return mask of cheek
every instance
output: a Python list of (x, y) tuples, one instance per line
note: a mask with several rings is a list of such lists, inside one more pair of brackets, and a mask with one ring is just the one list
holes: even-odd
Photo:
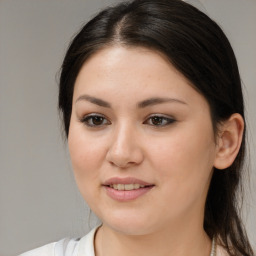
[(98, 181), (98, 170), (100, 170), (104, 153), (103, 154), (104, 149), (102, 146), (102, 141), (95, 139), (91, 136), (86, 133), (82, 126), (76, 125), (71, 124), (69, 134), (68, 141), (70, 156), (72, 164), (74, 175), (79, 189), (84, 196), (85, 190), (90, 187)]
[(153, 164), (159, 178), (159, 183), (164, 184), (166, 192), (172, 195), (172, 192), (181, 199), (182, 198), (186, 199), (190, 193), (198, 194), (205, 190), (208, 185), (214, 160), (214, 150), (215, 146), (211, 130), (198, 127), (190, 127), (190, 129), (180, 129), (179, 132), (176, 131), (174, 136), (167, 137), (160, 141), (153, 143), (154, 147), (148, 145), (150, 154), (149, 159), (154, 159)]
[(70, 156), (72, 164), (73, 171), (77, 186), (82, 196), (87, 203), (93, 209), (96, 202), (95, 197), (99, 196), (99, 174), (98, 170), (100, 169), (100, 158), (99, 145), (92, 140), (89, 136), (86, 136), (77, 129), (70, 129), (69, 138), (68, 140)]

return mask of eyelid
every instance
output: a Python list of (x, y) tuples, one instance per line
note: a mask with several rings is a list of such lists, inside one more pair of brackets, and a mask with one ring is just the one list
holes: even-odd
[(153, 117), (157, 116), (155, 117), (160, 117), (170, 119), (176, 119), (174, 117), (166, 114), (156, 113), (152, 114), (151, 114), (146, 117), (148, 118)]
[(168, 120), (168, 123), (163, 125), (159, 125), (149, 124), (149, 125), (161, 128), (161, 127), (165, 127), (172, 124), (173, 123), (177, 121), (175, 118), (168, 115), (162, 114), (152, 114), (148, 116), (143, 123), (143, 124), (147, 124), (146, 123), (150, 118), (157, 117), (161, 118), (165, 120)]

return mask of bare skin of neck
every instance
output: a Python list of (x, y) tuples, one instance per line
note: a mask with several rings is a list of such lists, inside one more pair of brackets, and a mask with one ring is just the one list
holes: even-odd
[(172, 226), (172, 228), (168, 227), (162, 229), (157, 232), (151, 234), (135, 236), (128, 235), (115, 231), (104, 224), (98, 229), (95, 240), (95, 256), (120, 256), (118, 255), (126, 256), (132, 256), (136, 255), (147, 256), (169, 256), (173, 255), (178, 256), (209, 256), (211, 249), (211, 241), (210, 239), (202, 228), (195, 228), (196, 225), (192, 224), (188, 225), (182, 225), (183, 228), (179, 225)]

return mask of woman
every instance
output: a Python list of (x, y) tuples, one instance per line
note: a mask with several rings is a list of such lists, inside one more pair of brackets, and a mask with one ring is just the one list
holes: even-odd
[(215, 22), (195, 8), (179, 0), (136, 0), (105, 9), (85, 25), (72, 42), (63, 61), (59, 91), (59, 107), (61, 111), (77, 185), (83, 197), (102, 223), (80, 240), (62, 240), (31, 251), (22, 255), (89, 255), (174, 255), (241, 255), (252, 256), (253, 252), (240, 219), (237, 203), (238, 193), (242, 175), (245, 149), (245, 130), (243, 99), (239, 74), (235, 57), (227, 38)]

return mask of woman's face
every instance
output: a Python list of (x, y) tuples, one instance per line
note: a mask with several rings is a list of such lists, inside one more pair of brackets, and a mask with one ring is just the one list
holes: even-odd
[(71, 159), (77, 184), (82, 195), (91, 208), (105, 225), (117, 231), (129, 234), (145, 234), (176, 225), (188, 225), (192, 222), (202, 224), (205, 200), (212, 173), (217, 147), (214, 142), (214, 136), (208, 104), (204, 97), (191, 87), (186, 79), (159, 53), (145, 48), (126, 48), (117, 46), (103, 49), (91, 57), (83, 66), (75, 83), (71, 120), (68, 140)]

